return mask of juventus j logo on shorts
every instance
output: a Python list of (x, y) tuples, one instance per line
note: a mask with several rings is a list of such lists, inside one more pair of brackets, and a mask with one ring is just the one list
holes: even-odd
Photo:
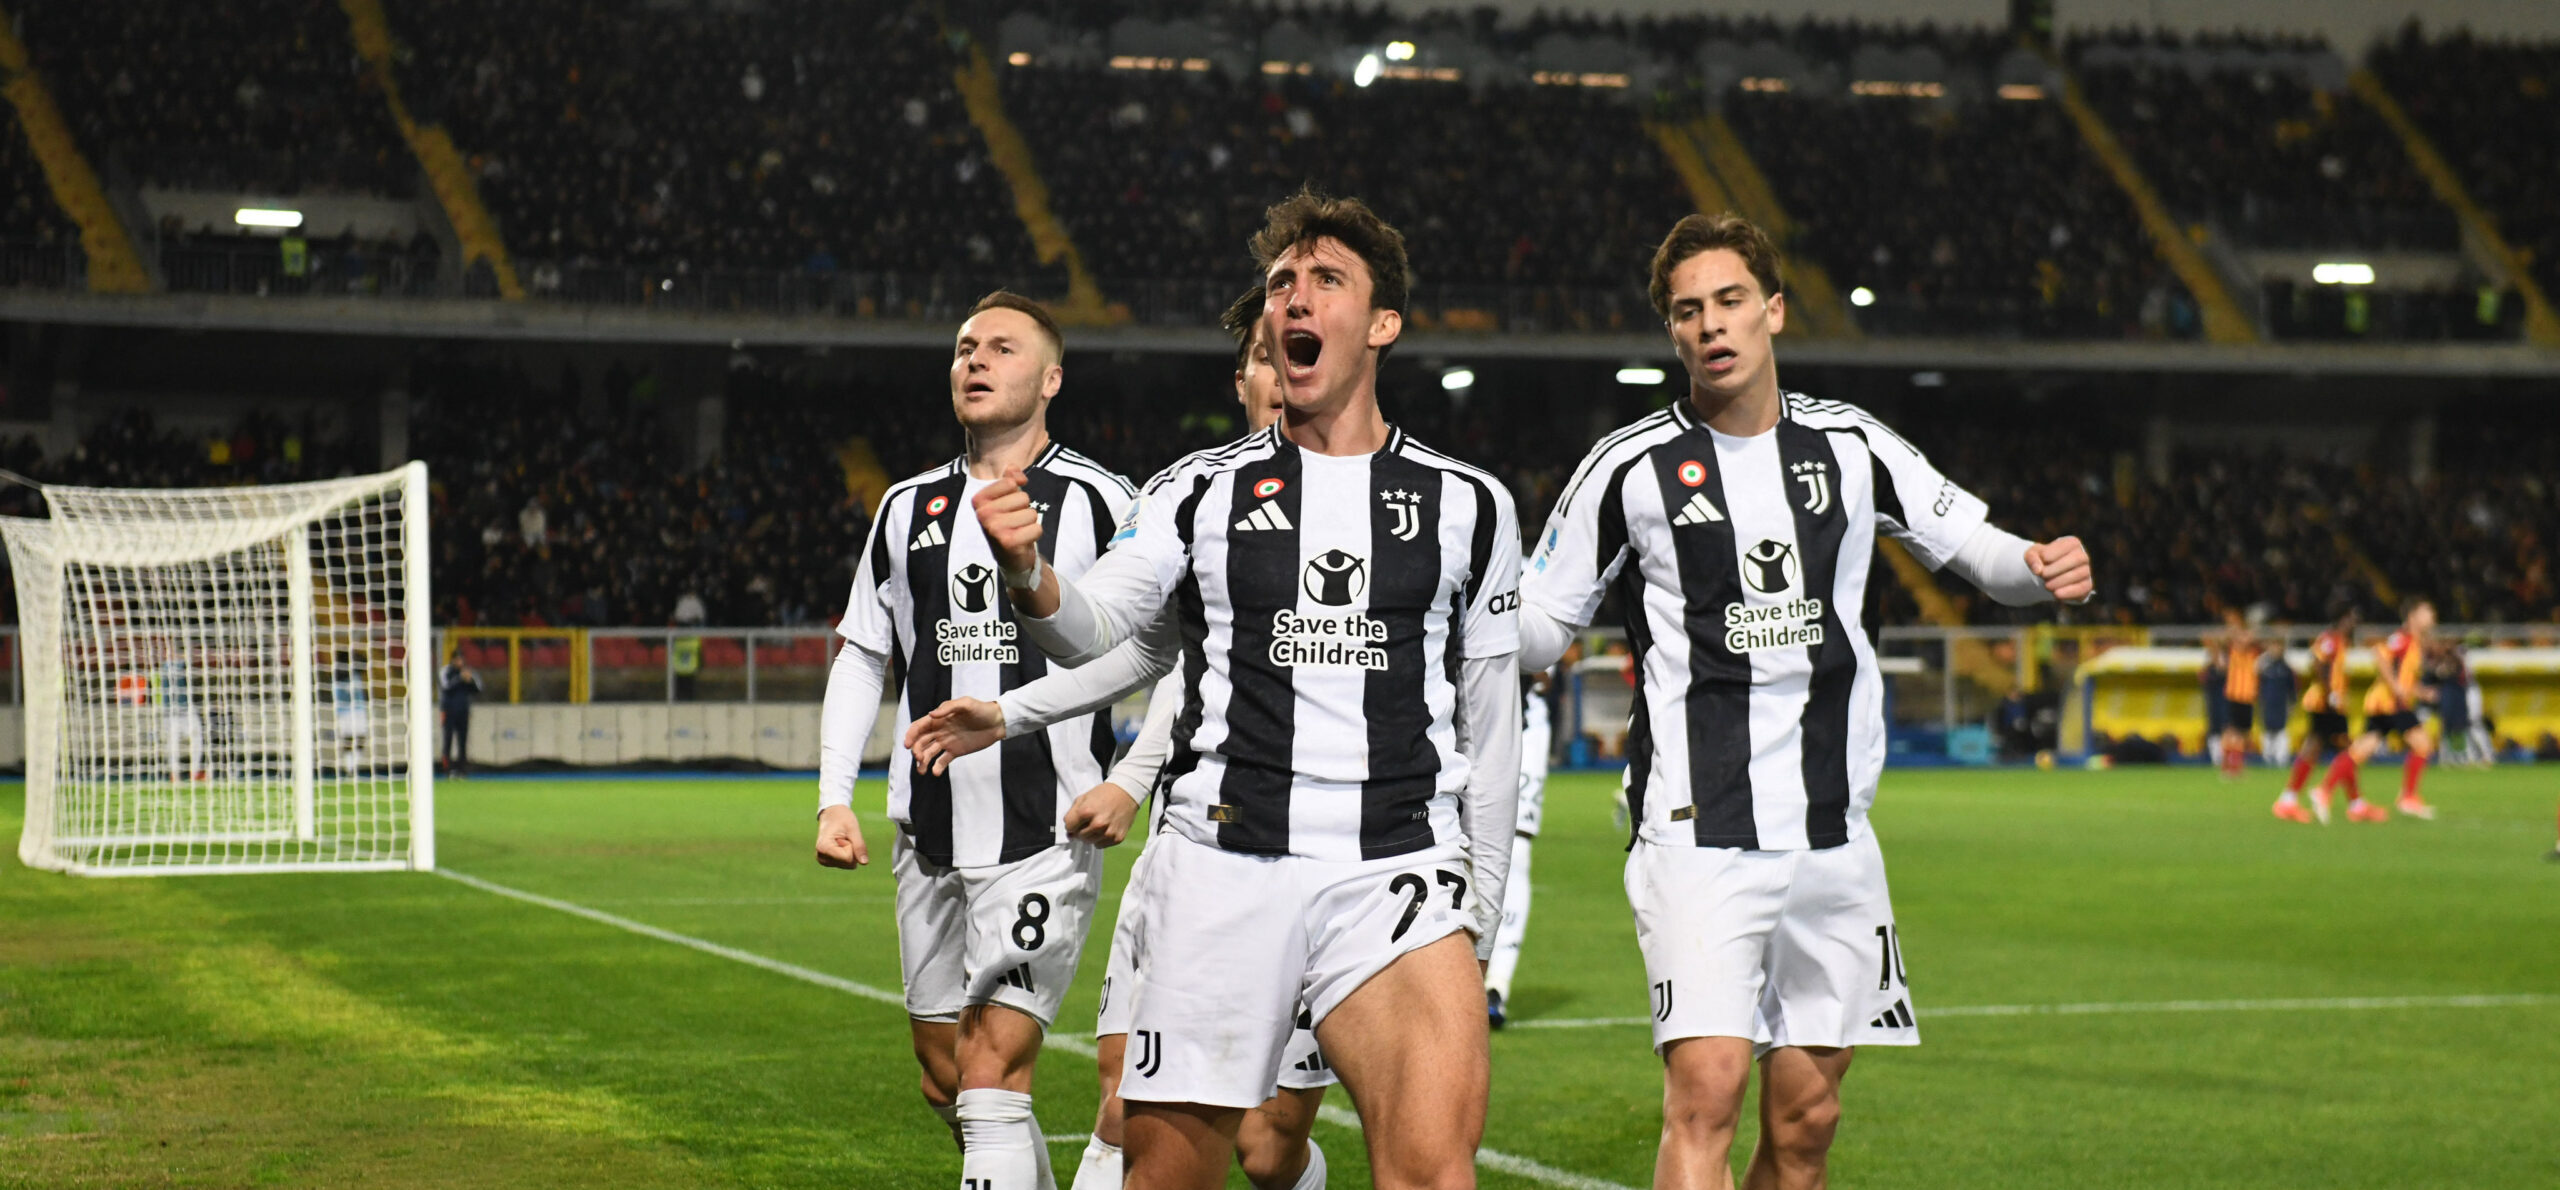
[(1152, 1078), (1160, 1071), (1164, 1056), (1164, 1045), (1160, 1031), (1138, 1030), (1132, 1035), (1137, 1047), (1136, 1059), (1132, 1067), (1141, 1077)]

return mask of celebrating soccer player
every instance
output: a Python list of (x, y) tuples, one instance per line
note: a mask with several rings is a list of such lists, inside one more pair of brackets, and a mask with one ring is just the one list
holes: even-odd
[(2259, 694), (2262, 646), (2248, 626), (2244, 613), (2235, 607), (2224, 611), (2225, 631), (2217, 647), (2223, 662), (2223, 691), (2227, 707), (2223, 721), (2219, 767), (2224, 780), (2239, 780), (2245, 770)]
[[(2369, 815), (2357, 786), (2354, 765), (2349, 758), (2350, 736), (2346, 713), (2349, 685), (2347, 663), (2359, 619), (2351, 606), (2341, 612), (2329, 628), (2314, 638), (2309, 651), (2312, 671), (2301, 698), (2307, 717), (2306, 731), (2287, 784), (2272, 807), (2273, 816), (2290, 821), (2309, 823), (2314, 814), (2323, 826), (2330, 821), (2332, 784), (2343, 779), (2350, 795), (2350, 820), (2361, 820)], [(2324, 754), (2336, 757), (2343, 768), (2333, 768), (2331, 776), (2312, 792), (2312, 811), (2304, 811), (2300, 798), (2310, 775)]]
[[(2364, 699), (2365, 723), (2351, 747), (2337, 758), (2314, 800), (2325, 807), (2331, 786), (2343, 780), (2353, 791), (2357, 772), (2394, 734), (2400, 735), (2404, 751), (2403, 778), (2396, 807), (2406, 816), (2432, 820), (2436, 812), (2418, 793), (2421, 776), (2434, 747), (2433, 735), (2419, 719), (2418, 708), (2428, 694), (2421, 680), (2426, 649), (2437, 617), (2431, 601), (2417, 598), (2406, 606), (2403, 626), (2373, 647), (2377, 674)], [(2377, 806), (2365, 805), (2359, 796), (2350, 808), (2350, 821), (2382, 822), (2389, 816)]]
[(1133, 998), (1123, 1084), (1130, 1184), (1156, 1190), (1220, 1185), (1245, 1113), (1270, 1095), (1301, 1010), (1362, 1116), (1378, 1187), (1471, 1186), (1490, 1073), (1480, 963), (1491, 941), (1513, 834), (1519, 738), (1516, 676), (1517, 524), (1507, 493), (1491, 476), (1423, 447), (1383, 419), (1376, 401), (1377, 366), (1401, 333), (1408, 269), (1401, 235), (1358, 201), (1302, 194), (1275, 206), (1253, 245), (1267, 289), (1263, 332), (1275, 346), (1282, 419), (1268, 430), (1185, 459), (1151, 481), (1110, 554), (1079, 580), (1042, 564), (1024, 492), (999, 484), (976, 497), (1030, 641), (1069, 662), (1096, 658), (1174, 609), (1184, 686), (1144, 901), (1149, 971)]
[[(955, 699), (909, 726), (906, 742), (918, 765), (930, 768), (1087, 709), (1104, 707), (1142, 687), (1157, 669), (1139, 641), (1130, 641), (1102, 660), (1050, 673), (995, 700)], [(1122, 895), (1098, 1006), (1096, 1044), (1101, 1093), (1096, 1125), (1074, 1179), (1075, 1190), (1117, 1190), (1123, 1184), (1125, 1106), (1120, 1096), (1131, 1006), (1148, 963), (1143, 895), (1155, 850), (1149, 848), (1133, 863)], [(1337, 1081), (1308, 1027), (1301, 1025), (1292, 1033), (1274, 1095), (1242, 1118), (1236, 1139), (1237, 1161), (1257, 1190), (1322, 1190), (1328, 1172), (1324, 1156), (1310, 1135), (1327, 1087)], [(1173, 725), (1184, 698), (1183, 677), (1169, 673), (1157, 685), (1142, 729), (1105, 782), (1084, 793), (1068, 811), (1068, 830), (1102, 847), (1125, 839), (1173, 751)], [(1221, 321), (1237, 342), (1234, 390), (1251, 431), (1259, 432), (1277, 419), (1282, 405), (1264, 334), (1265, 290), (1257, 283), (1230, 306)], [(1178, 649), (1179, 627), (1171, 613), (1162, 613), (1148, 635)]]
[[(1111, 742), (1106, 725), (1084, 715), (931, 773), (916, 772), (901, 747), (890, 768), (888, 814), (898, 828), (891, 847), (904, 992), (925, 1097), (962, 1143), (964, 1180), (973, 1185), (1028, 1188), (1051, 1184), (1047, 1147), (1031, 1105), (1034, 1060), (1075, 970), (1101, 883), (1101, 852), (1068, 836), (1063, 820), (1071, 798), (1101, 780)], [(1029, 300), (1001, 290), (979, 301), (959, 330), (950, 368), (950, 399), (967, 438), (967, 455), (889, 488), (874, 518), (838, 632), (845, 638), (829, 681), (823, 714), (817, 859), (829, 867), (860, 868), (870, 857), (850, 803), (860, 758), (894, 657), (902, 725), (957, 694), (990, 697), (1041, 676), (1048, 663), (1018, 640), (1016, 617), (998, 591), (998, 555), (968, 509), (971, 495), (998, 481), (1020, 497), (1025, 521), (1041, 529), (1039, 549), (1063, 573), (1080, 574), (1097, 558), (1134, 494), (1123, 479), (1050, 440), (1045, 416), (1063, 381), (1060, 332), (1046, 312)]]
[(1919, 1042), (1880, 851), (1866, 821), (1886, 752), (1880, 669), (1860, 619), (1876, 532), (1899, 538), (1929, 567), (1949, 567), (2004, 604), (2084, 600), (2092, 591), (2090, 561), (2076, 538), (2033, 544), (1988, 525), (1985, 503), (1940, 475), (1918, 451), (1860, 408), (1782, 391), (1771, 343), (1786, 321), (1777, 250), (1762, 230), (1731, 214), (1680, 220), (1653, 257), (1650, 292), (1690, 380), (1688, 397), (1603, 439), (1579, 465), (1528, 568), (1521, 619), (1523, 668), (1552, 665), (1616, 583), (1641, 674), (1624, 779), (1636, 831), (1625, 873), (1650, 986), (1654, 1044), (1665, 1064), (1664, 1118), (1655, 1187), (1729, 1185), (1728, 1154), (1754, 1057), (1762, 1069), (1761, 1129), (1746, 1181), (1753, 1186), (1820, 1186), (1839, 1111), (1839, 1087), (1857, 1045)]

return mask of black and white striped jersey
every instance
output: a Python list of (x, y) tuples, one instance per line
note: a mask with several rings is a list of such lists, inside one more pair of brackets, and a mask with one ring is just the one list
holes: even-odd
[(1886, 753), (1881, 674), (1861, 618), (1876, 530), (1900, 539), (1932, 570), (1944, 564), (1985, 521), (1985, 503), (1943, 477), (1917, 449), (1860, 408), (1788, 393), (1773, 431), (1745, 439), (1713, 432), (1684, 400), (1604, 438), (1581, 462), (1529, 564), (1522, 594), (1532, 609), (1567, 624), (1588, 624), (1611, 582), (1618, 583), (1641, 679), (1626, 742), (1626, 789), (1638, 836), (1655, 843), (1770, 850), (1834, 848), (1862, 836)]
[(1458, 803), (1470, 777), (1458, 715), (1462, 663), (1518, 651), (1518, 528), (1513, 503), (1498, 479), (1424, 447), (1392, 427), (1387, 445), (1371, 455), (1340, 457), (1305, 452), (1272, 429), (1185, 459), (1150, 482), (1107, 557), (1077, 584), (1086, 597), (1141, 626), (1168, 608), (1179, 627), (1183, 700), (1164, 777), (1163, 823), (1199, 843), (1248, 854), (1356, 861), (1407, 854), (1464, 839)]
[[(917, 774), (903, 742), (907, 724), (952, 697), (992, 698), (1047, 673), (1049, 660), (1017, 637), (1014, 609), (1002, 593), (997, 565), (969, 499), (991, 481), (971, 478), (962, 458), (890, 487), (872, 524), (839, 634), (890, 657), (889, 687), (897, 698), (897, 740), (889, 766), (888, 816), (904, 828), (918, 854), (935, 864), (969, 866), (1010, 863), (1063, 841), (1062, 814), (1073, 798), (1102, 780), (1115, 744), (1106, 714), (1079, 716), (955, 761), (943, 776)], [(1029, 496), (1043, 519), (1042, 554), (1061, 575), (1079, 575), (1094, 563), (1136, 495), (1125, 479), (1054, 443), (1027, 470)]]

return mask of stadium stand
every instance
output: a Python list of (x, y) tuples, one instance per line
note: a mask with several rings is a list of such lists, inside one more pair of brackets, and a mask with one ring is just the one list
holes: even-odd
[(2560, 191), (2550, 181), (2560, 174), (2560, 143), (2550, 133), (2560, 125), (2560, 42), (2491, 42), (2460, 32), (2430, 37), (2413, 21), (2398, 38), (2375, 47), (2370, 65), (2497, 221), (2502, 235), (2529, 260), (2532, 273), (2547, 293), (2560, 288)]
[[(418, 0), (391, 5), (394, 28), (413, 54), (400, 84), (419, 120), (444, 123), (469, 157), (519, 270), (537, 297), (631, 303), (654, 301), (773, 307), (775, 288), (792, 288), (797, 306), (934, 316), (1003, 280), (1048, 294), (1064, 287), (1033, 264), (1029, 241), (952, 88), (952, 54), (923, 5), (862, 6), (788, 0), (747, 11), (669, 11), (633, 0), (572, 6), (529, 5), (500, 0)], [(908, 279), (905, 287), (866, 278), (883, 274)]]
[(63, 286), (77, 273), (78, 227), (61, 211), (22, 127), (14, 118), (0, 134), (0, 211), (0, 285)]
[(37, 67), (44, 72), (84, 149), (112, 184), (251, 191), (282, 195), (335, 190), (407, 197), (416, 191), (416, 170), (379, 97), (368, 84), (348, 35), (346, 18), (333, 0), (245, 0), (215, 5), (156, 0), (104, 5), (81, 0), (22, 0), (11, 8)]

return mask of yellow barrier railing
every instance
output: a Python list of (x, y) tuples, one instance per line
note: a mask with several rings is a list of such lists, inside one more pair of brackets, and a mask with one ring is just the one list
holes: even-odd
[(503, 641), (507, 658), (506, 702), (515, 703), (525, 702), (525, 656), (527, 644), (556, 640), (566, 645), (567, 702), (580, 703), (589, 701), (591, 651), (585, 629), (498, 627), (440, 628), (437, 646), (439, 669), (451, 660), (470, 641)]

